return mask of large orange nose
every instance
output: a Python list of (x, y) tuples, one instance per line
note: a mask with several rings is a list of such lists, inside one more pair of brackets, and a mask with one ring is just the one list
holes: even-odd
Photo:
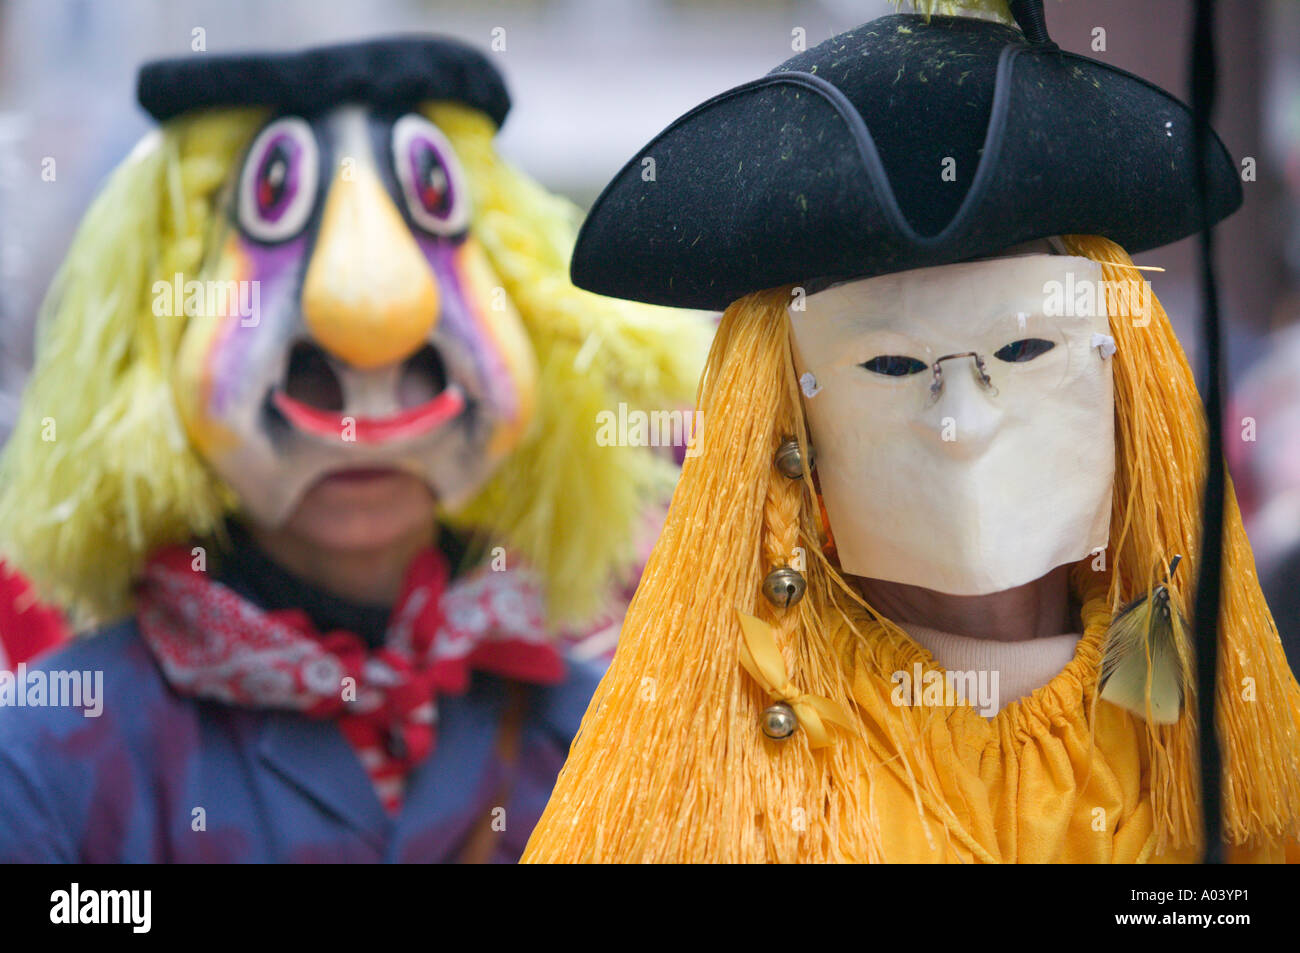
[(432, 270), (400, 214), (372, 169), (355, 163), (346, 176), (342, 169), (331, 185), (323, 211), (317, 240), (301, 294), (305, 323), (321, 346), (350, 365), (366, 369), (400, 361), (421, 347), (438, 319), (439, 294)]

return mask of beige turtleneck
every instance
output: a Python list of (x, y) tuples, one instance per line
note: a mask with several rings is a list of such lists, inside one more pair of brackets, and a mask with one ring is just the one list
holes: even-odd
[(1081, 634), (1068, 634), (1011, 642), (972, 638), (938, 631), (909, 623), (901, 623), (900, 627), (916, 642), (931, 653), (937, 663), (947, 671), (998, 672), (998, 696), (995, 707), (999, 710), (1011, 702), (1027, 696), (1059, 674), (1073, 658)]

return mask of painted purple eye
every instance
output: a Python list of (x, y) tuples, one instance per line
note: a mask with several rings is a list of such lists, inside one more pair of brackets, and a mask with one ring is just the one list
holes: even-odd
[(437, 236), (453, 236), (463, 232), (469, 223), (469, 204), (465, 178), (450, 142), (433, 123), (416, 114), (406, 114), (393, 125), (393, 160), (396, 173), (401, 185), (411, 219), (422, 229)]
[(251, 238), (264, 242), (280, 242), (296, 236), (305, 225), (315, 204), (319, 170), (319, 151), (314, 135), (308, 123), (297, 117), (283, 117), (268, 124), (254, 140), (247, 153), (240, 179), (238, 203), (239, 224)]

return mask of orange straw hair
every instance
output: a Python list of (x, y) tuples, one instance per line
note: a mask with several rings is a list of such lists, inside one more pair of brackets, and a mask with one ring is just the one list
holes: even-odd
[[(1183, 608), (1191, 607), (1199, 565), (1202, 486), (1206, 465), (1205, 423), (1192, 372), (1162, 306), (1151, 293), (1149, 316), (1112, 316), (1110, 326), (1118, 348), (1114, 358), (1117, 464), (1109, 559), (1115, 570), (1110, 594), (1115, 608), (1160, 583), (1172, 557), (1182, 553), (1191, 563), (1171, 583)], [(1296, 758), (1300, 697), (1259, 584), (1235, 496), (1231, 491), (1226, 499), (1217, 711), (1225, 767), (1223, 791), (1225, 840), (1234, 845), (1246, 845), (1260, 837), (1294, 836), (1300, 809), (1300, 765)], [(1159, 829), (1174, 847), (1194, 841), (1200, 833), (1194, 687), (1178, 724), (1150, 729), (1153, 750), (1152, 803)], [(1144, 279), (1122, 247), (1101, 237), (1073, 236), (1065, 239), (1068, 252), (1098, 261), (1111, 288), (1140, 286)], [(1192, 666), (1192, 646), (1182, 646), (1185, 666)]]
[[(781, 440), (793, 436), (809, 454), (790, 348), (787, 288), (749, 294), (726, 309), (697, 396), (704, 423), (699, 455), (686, 460), (667, 521), (626, 617), (616, 657), (593, 699), (553, 794), (525, 854), (526, 861), (881, 861), (883, 825), (919, 823), (935, 838), (921, 807), (944, 803), (932, 768), (915, 762), (914, 728), (906, 719), (860, 719), (831, 746), (813, 751), (803, 731), (778, 745), (762, 736), (758, 718), (770, 701), (739, 665), (739, 610), (772, 624), (793, 684), (853, 711), (862, 711), (864, 658), (883, 658), (910, 642), (898, 627), (870, 610), (824, 553), (811, 477), (791, 481), (773, 467)], [(1110, 548), (1100, 572), (1088, 560), (1073, 567), (1072, 580), (1088, 631), (1099, 632), (1117, 606), (1151, 589), (1174, 553), (1192, 560), (1172, 583), (1184, 606), (1195, 578), (1204, 431), (1192, 375), (1163, 310), (1153, 297), (1149, 322), (1113, 317), (1117, 458)], [(1295, 757), (1300, 698), (1259, 587), (1235, 502), (1229, 502), (1219, 706), (1225, 765), (1225, 835), (1234, 845), (1294, 834), (1300, 814), (1300, 765)], [(1198, 835), (1193, 699), (1179, 724), (1151, 732), (1150, 798), (1160, 851), (1194, 843)], [(899, 758), (912, 786), (918, 817), (882, 819), (872, 809), (872, 777), (888, 757)], [(1100, 261), (1107, 281), (1143, 280), (1122, 249), (1101, 237), (1068, 238), (1069, 252)], [(759, 593), (766, 573), (785, 564), (805, 572), (807, 593), (794, 609), (776, 609)], [(1252, 678), (1253, 701), (1242, 697), (1243, 678)]]

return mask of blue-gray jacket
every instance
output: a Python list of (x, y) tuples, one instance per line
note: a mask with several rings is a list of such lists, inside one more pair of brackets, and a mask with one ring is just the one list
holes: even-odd
[[(247, 710), (177, 695), (170, 688), (130, 620), (43, 658), (33, 669), (103, 672), (103, 705), (100, 717), (86, 717), (80, 708), (0, 706), (0, 862), (437, 862), (470, 859), (516, 861), (541, 813), (598, 680), (599, 667), (571, 661), (565, 682), (554, 686), (518, 688), (480, 673), (464, 696), (439, 696), (439, 733), (434, 753), (411, 774), (402, 811), (393, 817), (383, 809), (364, 767), (335, 723), (291, 713)], [(519, 732), (502, 731), (503, 715), (512, 696), (521, 716)]]

